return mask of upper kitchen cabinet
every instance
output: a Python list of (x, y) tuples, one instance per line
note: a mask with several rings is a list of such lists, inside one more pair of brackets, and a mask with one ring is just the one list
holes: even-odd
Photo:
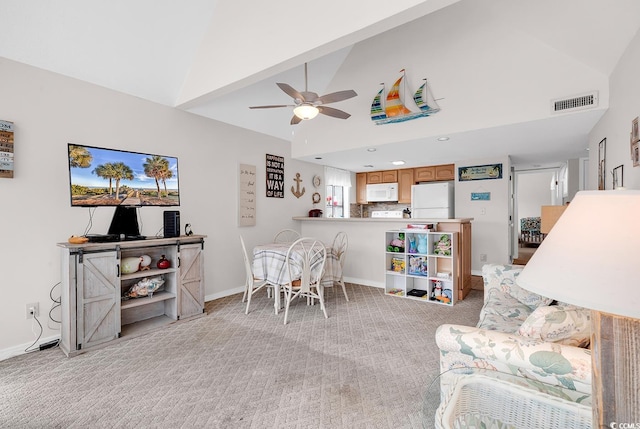
[(398, 170), (386, 170), (382, 171), (382, 183), (397, 183), (398, 181)]
[(435, 181), (444, 181), (455, 180), (455, 164), (446, 164), (444, 165), (439, 165), (435, 166)]
[(368, 173), (356, 173), (356, 204), (367, 204), (367, 197), (366, 193), (367, 177)]
[(435, 166), (428, 166), (426, 167), (419, 167), (414, 169), (414, 178), (416, 182), (434, 181), (436, 176), (435, 170)]
[(367, 184), (390, 183), (394, 183), (398, 182), (398, 170), (385, 170), (383, 171), (375, 171), (366, 173), (367, 177)]
[(398, 185), (398, 203), (404, 203), (411, 204), (411, 186), (415, 184), (414, 173), (414, 169), (402, 169), (397, 171)]
[(367, 179), (367, 184), (375, 184), (382, 183), (382, 171), (372, 171), (374, 172), (370, 172), (366, 173)]
[(423, 167), (419, 167), (414, 169), (414, 176), (415, 182), (445, 181), (454, 180), (455, 178), (455, 164), (446, 164), (444, 165), (440, 165)]

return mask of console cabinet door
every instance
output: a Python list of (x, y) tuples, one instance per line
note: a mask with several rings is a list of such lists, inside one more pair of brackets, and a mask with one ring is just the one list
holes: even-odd
[(202, 314), (204, 310), (204, 280), (202, 258), (202, 243), (195, 244), (180, 245), (179, 250), (179, 286), (178, 317), (182, 319), (197, 315)]
[(77, 272), (76, 294), (77, 339), (76, 349), (80, 350), (118, 338), (120, 331), (120, 284), (118, 276), (118, 265), (117, 252), (88, 253), (77, 255)]

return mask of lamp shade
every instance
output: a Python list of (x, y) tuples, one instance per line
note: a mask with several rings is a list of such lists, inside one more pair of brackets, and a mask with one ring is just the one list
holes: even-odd
[(293, 109), (294, 114), (299, 118), (303, 120), (307, 120), (312, 119), (317, 116), (319, 112), (318, 108), (312, 105), (306, 104), (301, 104)]
[(607, 313), (640, 319), (640, 191), (616, 190), (612, 191), (583, 191), (578, 193), (550, 231), (518, 277), (518, 284), (525, 289), (556, 300)]

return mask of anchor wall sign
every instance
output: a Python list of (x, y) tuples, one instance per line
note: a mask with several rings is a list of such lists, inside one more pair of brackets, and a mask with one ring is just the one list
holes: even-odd
[(293, 185), (291, 188), (291, 193), (298, 198), (300, 198), (305, 192), (305, 188), (303, 187), (301, 191), (300, 188), (300, 184), (303, 180), (300, 177), (300, 173), (296, 173), (296, 175), (294, 179), (293, 179), (296, 183), (295, 190)]

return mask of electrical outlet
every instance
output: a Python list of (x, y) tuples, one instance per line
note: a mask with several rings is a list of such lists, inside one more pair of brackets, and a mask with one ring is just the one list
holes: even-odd
[(487, 255), (485, 254), (480, 254), (480, 262), (487, 262)]
[(37, 303), (31, 303), (26, 305), (26, 318), (29, 319), (33, 318), (35, 316), (39, 316), (39, 304)]

